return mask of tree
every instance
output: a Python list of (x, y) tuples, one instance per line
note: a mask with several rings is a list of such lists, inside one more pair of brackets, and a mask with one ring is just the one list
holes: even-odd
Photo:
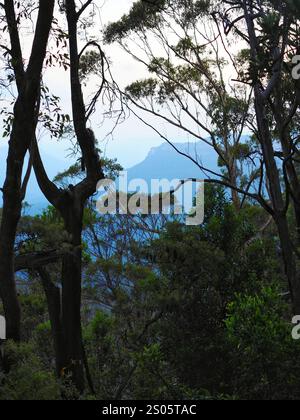
[[(288, 100), (284, 92), (284, 82), (287, 76), (292, 79), (289, 63), (290, 57), (289, 49), (295, 49), (294, 39), (299, 37), (297, 23), (300, 14), (292, 12), (288, 2), (258, 2), (245, 0), (233, 2), (236, 9), (233, 17), (231, 6), (221, 13), (222, 21), (225, 17), (228, 23), (227, 32), (242, 24), (242, 29), (237, 29), (247, 43), (249, 54), (248, 68), (249, 72), (249, 81), (253, 88), (255, 109), (256, 127), (256, 134), (260, 144), (267, 175), (269, 192), (271, 203), (271, 212), (279, 234), (286, 273), (290, 288), (294, 311), (299, 314), (300, 308), (300, 279), (297, 270), (297, 261), (298, 257), (287, 220), (287, 213), (289, 205), (289, 199), (292, 198), (297, 222), (299, 215), (299, 182), (295, 165), (295, 156), (297, 152), (298, 135), (297, 130), (297, 110), (299, 106), (297, 90), (297, 86), (292, 87), (292, 93)], [(286, 200), (284, 199), (278, 166), (276, 160), (276, 152), (272, 129), (274, 123), (280, 140), (282, 155), (282, 167), (284, 175)]]
[(39, 106), (40, 84), (44, 60), (47, 52), (48, 41), (52, 23), (54, 6), (54, 0), (41, 1), (38, 11), (35, 34), (31, 54), (27, 68), (25, 70), (18, 27), (18, 21), (15, 11), (15, 5), (13, 0), (4, 1), (5, 22), (11, 45), (7, 50), (13, 70), (18, 92), (18, 96), (14, 106), (13, 122), (11, 131), (7, 164), (6, 179), (2, 190), (3, 194), (3, 206), (0, 231), (0, 294), (3, 301), (4, 309), (7, 322), (7, 337), (19, 341), (20, 337), (20, 310), (15, 283), (14, 256), (14, 246), (17, 228), (21, 213), (22, 204), (26, 188), (27, 177), (22, 181), (23, 168), (25, 156), (29, 148), (36, 129)]
[[(83, 339), (96, 398), (135, 399), (177, 399), (274, 398), (297, 399), (299, 395), (298, 376), (298, 343), (291, 339), (289, 322), (290, 310), (285, 301), (285, 287), (277, 252), (276, 227), (271, 225), (263, 232), (258, 232), (265, 215), (260, 206), (247, 205), (237, 213), (224, 188), (209, 186), (206, 190), (206, 216), (203, 226), (190, 228), (177, 221), (159, 216), (98, 216), (93, 203), (85, 210), (83, 238), (83, 290), (82, 309)], [(51, 207), (36, 217), (25, 216), (20, 221), (16, 244), (17, 264), (22, 271), (18, 274), (18, 283), (23, 312), (22, 328), (24, 343), (20, 346), (9, 343), (5, 350), (12, 367), (9, 374), (1, 375), (0, 399), (28, 399), (93, 398), (88, 392), (80, 396), (65, 376), (63, 383), (63, 394), (59, 394), (62, 383), (54, 381), (53, 368), (55, 334), (51, 335), (50, 320), (53, 314), (49, 302), (40, 268), (45, 271), (52, 288), (61, 289), (61, 267), (60, 260), (69, 247), (63, 219), (55, 208)], [(56, 254), (48, 252), (58, 246), (60, 253), (56, 260), (50, 260)], [(62, 173), (58, 178), (65, 184)]]
[(132, 83), (122, 92), (124, 99), (132, 112), (141, 119), (174, 148), (176, 147), (168, 136), (162, 134), (157, 125), (148, 123), (145, 115), (155, 115), (158, 124), (162, 122), (174, 126), (193, 141), (199, 141), (211, 147), (213, 153), (217, 154), (219, 165), (224, 171), (217, 173), (202, 162), (201, 157), (190, 154), (185, 154), (207, 178), (215, 178), (231, 187), (233, 201), (238, 211), (241, 205), (240, 194), (245, 194), (250, 197), (263, 201), (259, 193), (251, 195), (250, 189), (259, 176), (257, 169), (253, 164), (257, 154), (256, 148), (245, 142), (243, 135), (251, 120), (251, 89), (244, 88), (234, 80), (228, 84), (226, 78), (229, 71), (236, 72), (237, 61), (223, 43), (218, 28), (213, 27), (214, 21), (210, 16), (210, 2), (202, 1), (177, 2), (173, 1), (150, 2), (138, 1), (133, 6), (129, 13), (118, 22), (109, 25), (105, 32), (105, 38), (108, 43), (119, 42), (126, 52), (145, 66), (150, 74), (150, 78)]
[[(98, 240), (90, 247), (94, 258), (89, 262), (86, 277), (86, 294), (93, 303), (89, 313), (94, 313), (97, 303), (101, 308), (87, 327), (85, 337), (97, 391), (106, 398), (111, 394), (120, 398), (200, 398), (225, 394), (239, 396), (232, 373), (236, 360), (230, 361), (233, 353), (239, 358), (235, 351), (235, 347), (227, 337), (225, 322), (230, 304), (235, 301), (236, 294), (259, 295), (262, 284), (267, 286), (274, 281), (278, 286), (276, 300), (282, 302), (280, 283), (280, 263), (276, 254), (276, 242), (272, 228), (257, 238), (255, 235), (263, 217), (263, 211), (257, 206), (248, 206), (237, 214), (224, 189), (208, 187), (206, 193), (206, 216), (204, 226), (191, 228), (173, 220), (163, 226), (160, 234), (151, 234), (133, 221), (112, 216), (105, 221), (101, 218), (93, 224)], [(289, 354), (284, 344), (280, 360), (287, 362)], [(254, 384), (258, 386), (258, 376), (253, 375)], [(288, 324), (277, 314), (287, 330)], [(144, 221), (151, 227), (151, 218)], [(287, 334), (286, 341), (293, 347)], [(243, 337), (242, 343), (247, 343), (247, 337)], [(280, 369), (281, 364), (277, 362), (276, 369)], [(263, 359), (263, 352), (256, 356)], [(285, 314), (289, 313), (285, 305)]]
[[(68, 250), (62, 254), (62, 300), (57, 288), (50, 282), (46, 272), (40, 263), (40, 273), (44, 282), (57, 346), (58, 372), (70, 375), (78, 390), (82, 392), (84, 388), (84, 354), (82, 346), (81, 322), (82, 231), (84, 210), (87, 199), (96, 192), (97, 183), (104, 177), (94, 132), (88, 127), (88, 120), (95, 108), (97, 100), (103, 92), (106, 84), (105, 73), (106, 60), (100, 47), (95, 40), (86, 43), (80, 52), (78, 44), (79, 24), (88, 7), (92, 5), (92, 1), (77, 5), (75, 1), (65, 1), (55, 12), (61, 11), (66, 17), (67, 27), (65, 32), (64, 23), (54, 16), (54, 1), (40, 3), (36, 12), (33, 4), (23, 10), (21, 5), (12, 1), (5, 1), (6, 21), (10, 36), (11, 49), (6, 48), (15, 74), (9, 79), (11, 84), (17, 83), (18, 97), (14, 107), (14, 114), (8, 122), (12, 121), (6, 181), (3, 190), (3, 206), (0, 245), (0, 280), (1, 292), (8, 324), (8, 337), (18, 341), (20, 337), (20, 311), (15, 284), (14, 275), (16, 268), (14, 250), (17, 229), (28, 180), (33, 166), (40, 187), (45, 196), (55, 207), (64, 221), (64, 227), (68, 235)], [(71, 121), (69, 116), (61, 114), (59, 107), (59, 98), (51, 94), (42, 81), (43, 66), (47, 53), (46, 68), (56, 63), (70, 70), (70, 87), (72, 103), (74, 134), (81, 153), (82, 171), (87, 175), (76, 185), (70, 185), (64, 189), (60, 189), (48, 179), (39, 151), (36, 130), (37, 126), (43, 125), (53, 137), (61, 137)], [(26, 69), (20, 45), (20, 31), (19, 22), (24, 15), (26, 20), (35, 16), (37, 12), (37, 25), (33, 43), (32, 54)], [(92, 101), (86, 107), (82, 87), (83, 77), (96, 69), (101, 78), (101, 84)], [(29, 167), (22, 184), (24, 157), (29, 150), (30, 154)], [(27, 256), (26, 264), (44, 260), (42, 255)], [(52, 27), (56, 49), (52, 54), (50, 33)], [(50, 102), (53, 106), (53, 116), (47, 107)], [(22, 265), (20, 258), (16, 263)], [(94, 53), (87, 53), (91, 48)]]
[[(107, 42), (118, 42), (153, 74), (152, 78), (134, 83), (123, 93), (135, 115), (141, 110), (182, 130), (195, 139), (210, 144), (219, 156), (220, 165), (225, 166), (227, 174), (217, 174), (195, 159), (188, 156), (207, 176), (206, 182), (224, 185), (232, 190), (232, 197), (238, 209), (240, 203), (239, 196), (245, 199), (256, 200), (272, 217), (277, 227), (292, 301), (295, 313), (300, 313), (300, 281), (297, 269), (298, 253), (288, 221), (287, 212), (292, 198), (296, 221), (299, 217), (299, 182), (296, 169), (298, 134), (298, 84), (292, 82), (290, 61), (291, 51), (296, 52), (296, 40), (298, 36), (298, 15), (289, 2), (224, 1), (186, 1), (167, 0), (150, 2), (142, 1), (135, 2), (130, 12), (119, 21), (108, 26), (105, 33)], [(238, 184), (238, 162), (251, 163), (252, 169), (249, 175), (249, 169), (243, 173)], [(252, 133), (254, 142), (242, 142), (242, 135), (247, 128)], [(241, 52), (232, 53), (231, 42), (239, 42), (245, 47)], [(158, 134), (176, 148), (158, 127), (145, 121)], [(284, 181), (283, 186), (277, 156), (281, 158)], [(229, 82), (225, 81), (226, 72), (233, 74)], [(287, 83), (291, 90), (287, 95), (284, 89)], [(279, 138), (280, 152), (275, 141)], [(162, 57), (157, 56), (156, 51), (161, 51)], [(136, 51), (142, 51), (138, 57)], [(198, 131), (207, 135), (208, 139)]]

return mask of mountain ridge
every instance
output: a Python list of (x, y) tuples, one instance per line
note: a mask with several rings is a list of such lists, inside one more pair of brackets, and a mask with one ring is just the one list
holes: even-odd
[[(142, 179), (150, 185), (152, 179), (166, 179), (170, 181), (177, 179), (197, 178), (201, 178), (205, 176), (198, 166), (186, 157), (180, 155), (167, 143), (162, 143), (161, 145), (150, 149), (145, 159), (127, 170), (128, 180), (129, 182), (135, 179)], [(188, 154), (200, 162), (200, 164), (214, 171), (218, 171), (216, 154), (210, 147), (202, 142), (192, 144), (188, 143), (174, 143), (174, 146), (181, 152)], [(25, 201), (30, 205), (29, 214), (37, 214), (49, 205), (39, 188), (34, 173), (33, 173), (29, 182)], [(58, 172), (62, 172), (72, 164), (71, 158), (69, 161), (59, 156), (55, 157), (43, 150), (43, 159), (50, 178), (53, 179)], [(5, 165), (0, 168), (0, 185), (3, 185), (5, 177)], [(0, 152), (0, 158), (7, 154), (7, 145), (1, 147)], [(2, 197), (0, 197), (0, 207), (2, 203)]]

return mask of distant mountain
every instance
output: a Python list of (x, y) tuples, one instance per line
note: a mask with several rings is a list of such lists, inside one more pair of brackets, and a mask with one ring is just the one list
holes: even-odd
[[(199, 168), (196, 164), (186, 157), (181, 155), (167, 143), (165, 143), (160, 146), (152, 149), (144, 161), (133, 167), (128, 170), (128, 176), (129, 180), (141, 178), (150, 183), (152, 179), (161, 179), (165, 178), (169, 180), (177, 179), (198, 178), (204, 178), (206, 176)], [(220, 172), (217, 166), (217, 157), (215, 152), (207, 145), (202, 142), (193, 144), (181, 143), (175, 143), (176, 148), (181, 152), (190, 156), (198, 162), (202, 166), (216, 172)]]
[[(152, 179), (167, 179), (170, 181), (176, 179), (197, 178), (201, 178), (205, 176), (201, 170), (192, 162), (187, 158), (180, 155), (168, 144), (164, 142), (161, 146), (151, 149), (145, 160), (128, 170), (128, 177), (129, 181), (135, 179), (143, 179), (150, 185)], [(218, 171), (217, 164), (217, 157), (210, 147), (202, 143), (193, 144), (179, 143), (175, 145), (180, 151), (190, 155), (202, 165), (214, 171)], [(39, 212), (49, 204), (40, 191), (33, 173), (28, 186), (26, 198), (31, 207), (30, 213), (35, 214)], [(71, 160), (67, 161), (63, 155), (54, 156), (48, 153), (46, 147), (42, 151), (42, 156), (50, 179), (53, 179), (57, 173), (66, 169), (72, 164)], [(5, 162), (7, 151), (7, 146), (1, 146), (0, 151), (0, 163)], [(0, 186), (2, 186), (5, 178), (6, 165), (0, 166)], [(0, 207), (2, 203), (2, 197), (0, 197)]]

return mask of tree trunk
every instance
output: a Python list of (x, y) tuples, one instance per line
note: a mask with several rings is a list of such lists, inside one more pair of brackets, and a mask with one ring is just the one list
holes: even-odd
[(296, 260), (294, 254), (293, 245), (291, 239), (289, 235), (289, 231), (287, 222), (286, 217), (282, 217), (278, 216), (275, 220), (279, 235), (281, 245), (282, 255), (284, 263), (285, 271), (289, 284), (290, 289), (293, 308), (293, 312), (296, 316), (300, 314), (300, 287), (299, 276), (297, 272)]
[(297, 235), (297, 244), (300, 248), (300, 183), (295, 165), (293, 161), (293, 154), (294, 150), (292, 149), (293, 141), (290, 134), (291, 130), (290, 123), (292, 122), (286, 111), (284, 104), (284, 87), (281, 79), (275, 92), (275, 98), (273, 108), (273, 112), (275, 117), (277, 129), (282, 148), (283, 156), (285, 160), (285, 169), (289, 184), (293, 203)]
[(55, 356), (57, 378), (61, 378), (63, 370), (66, 365), (65, 348), (64, 343), (64, 339), (62, 327), (62, 321), (61, 314), (62, 316), (61, 303), (61, 292), (60, 288), (55, 286), (52, 281), (47, 269), (40, 267), (38, 270), (42, 282), (46, 297), (47, 301), (49, 315), (53, 339)]
[(15, 282), (14, 254), (14, 248), (18, 222), (21, 216), (22, 202), (22, 196), (21, 189), (23, 166), (26, 153), (29, 143), (34, 124), (34, 110), (28, 112), (25, 95), (21, 95), (17, 101), (14, 114), (15, 118), (10, 141), (7, 162), (7, 168), (6, 177), (3, 189), (3, 207), (0, 231), (0, 292), (3, 302), (4, 310), (7, 323), (7, 338), (12, 339), (16, 341), (20, 341), (20, 308), (18, 300)]
[(84, 207), (80, 200), (76, 200), (76, 194), (69, 191), (65, 200), (63, 210), (60, 208), (70, 240), (68, 249), (62, 257), (62, 272), (61, 276), (62, 286), (62, 290), (55, 286), (51, 280), (48, 272), (43, 267), (38, 270), (42, 281), (47, 300), (48, 307), (53, 337), (56, 362), (56, 371), (59, 378), (70, 379), (72, 383), (76, 388), (79, 393), (83, 393), (85, 387), (84, 380), (84, 359), (82, 337), (81, 314), (81, 292), (82, 270), (82, 222)]
[(66, 373), (71, 375), (72, 382), (81, 394), (84, 390), (84, 363), (82, 337), (81, 312), (81, 293), (82, 271), (82, 224), (84, 205), (76, 200), (75, 193), (70, 203), (64, 211), (63, 215), (67, 232), (70, 236), (70, 246), (63, 258), (62, 269), (62, 327), (64, 340), (65, 354), (65, 365)]
[(259, 79), (259, 75), (254, 64), (259, 61), (259, 40), (256, 34), (256, 30), (253, 18), (253, 4), (243, 0), (242, 5), (244, 12), (245, 22), (247, 27), (252, 61), (252, 68), (255, 80), (254, 89), (255, 108), (259, 140), (261, 145), (266, 169), (269, 186), (270, 197), (273, 209), (273, 217), (278, 229), (286, 274), (288, 281), (292, 298), (293, 309), (296, 315), (300, 315), (300, 280), (297, 271), (296, 256), (293, 247), (292, 240), (288, 225), (287, 216), (287, 206), (283, 197), (283, 192), (281, 188), (280, 176), (275, 157), (275, 151), (273, 145), (273, 141), (270, 129), (268, 116), (268, 101), (272, 93), (280, 83), (281, 65), (280, 48), (278, 48), (279, 54), (274, 64), (272, 77), (266, 89), (262, 89), (262, 84)]
[(276, 162), (272, 138), (269, 127), (268, 119), (266, 113), (266, 102), (261, 93), (260, 87), (258, 85), (255, 90), (255, 107), (260, 141), (266, 166), (266, 170), (269, 183), (269, 188), (274, 214), (274, 219), (278, 229), (285, 269), (285, 271), (288, 281), (292, 298), (293, 310), (296, 315), (300, 315), (300, 280), (297, 271), (296, 259), (288, 224), (287, 217), (287, 211), (281, 188), (280, 177)]
[(11, 52), (18, 90), (18, 97), (14, 109), (14, 118), (8, 153), (6, 177), (3, 189), (3, 207), (0, 231), (0, 293), (3, 303), (7, 326), (7, 338), (18, 342), (20, 338), (20, 325), (21, 313), (16, 290), (14, 260), (14, 247), (18, 223), (20, 219), (23, 199), (22, 182), (22, 175), (25, 156), (35, 132), (37, 122), (35, 117), (38, 113), (37, 105), (39, 97), (41, 75), (52, 22), (54, 6), (54, 0), (40, 1), (36, 31), (33, 43), (32, 52), (26, 73), (24, 71), (16, 19), (14, 12), (14, 2), (9, 0), (4, 3), (10, 35), (12, 48)]
[[(238, 187), (237, 176), (237, 167), (235, 159), (233, 159), (233, 163), (231, 164), (231, 168), (229, 173), (230, 177), (230, 184), (237, 188)], [(231, 192), (233, 204), (236, 211), (239, 212), (241, 208), (241, 203), (240, 198), (238, 193), (235, 189), (231, 189)]]
[[(64, 363), (60, 371), (70, 376), (72, 382), (81, 394), (84, 390), (84, 365), (86, 365), (87, 378), (92, 390), (92, 385), (82, 343), (81, 306), (82, 255), (82, 240), (83, 214), (86, 201), (96, 192), (97, 183), (104, 178), (93, 132), (87, 128), (86, 112), (80, 79), (80, 64), (77, 40), (78, 32), (77, 26), (80, 15), (76, 10), (75, 0), (66, 0), (65, 4), (68, 23), (70, 55), (70, 76), (72, 99), (72, 106), (74, 125), (77, 139), (86, 168), (86, 178), (75, 186), (70, 186), (65, 190), (58, 189), (54, 183), (49, 180), (41, 159), (36, 141), (33, 141), (32, 151), (34, 168), (39, 185), (41, 189), (49, 201), (60, 213), (64, 221), (66, 231), (69, 235), (69, 248), (62, 258), (62, 283), (61, 326), (64, 344)], [(80, 10), (85, 10), (85, 6)]]
[(286, 171), (288, 179), (292, 193), (292, 198), (295, 218), (296, 226), (297, 240), (297, 244), (300, 248), (300, 184), (297, 173), (296, 169), (290, 156), (291, 152), (289, 145), (291, 140), (289, 134), (285, 133), (281, 136), (282, 151), (283, 150), (285, 160), (288, 159), (286, 163)]

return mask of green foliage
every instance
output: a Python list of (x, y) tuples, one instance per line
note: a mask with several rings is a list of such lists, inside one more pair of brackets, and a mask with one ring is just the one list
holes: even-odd
[[(202, 400), (298, 398), (299, 382), (298, 343), (291, 340), (291, 332), (289, 307), (284, 301), (280, 262), (276, 251), (277, 239), (272, 226), (261, 234), (257, 235), (260, 226), (265, 224), (266, 216), (260, 208), (249, 203), (240, 212), (236, 212), (224, 188), (208, 185), (206, 189), (206, 208), (204, 224), (199, 227), (187, 227), (179, 222), (169, 221), (158, 234), (148, 235), (134, 220), (98, 217), (90, 206), (86, 209), (84, 219), (85, 230), (84, 243), (83, 334), (86, 353), (97, 396), (85, 394), (79, 397), (66, 377), (63, 384), (55, 379), (54, 348), (45, 298), (35, 272), (29, 274), (25, 289), (21, 291), (23, 318), (23, 343), (20, 347), (8, 342), (5, 352), (12, 366), (11, 373), (2, 376), (0, 399), (88, 399), (193, 399)], [(53, 245), (53, 238), (61, 242), (63, 237), (61, 217), (50, 207), (39, 217), (22, 219), (20, 226), (20, 249), (24, 252)], [(50, 272), (59, 285), (59, 271), (54, 263)], [(106, 233), (112, 241), (107, 244)], [(242, 146), (236, 153), (244, 153)]]
[(29, 343), (18, 345), (8, 341), (5, 346), (5, 354), (7, 359), (11, 366), (10, 373), (2, 377), (0, 389), (0, 400), (22, 400), (56, 400), (60, 399), (60, 390), (51, 370), (44, 369), (33, 345)]
[(251, 296), (238, 294), (235, 301), (228, 305), (228, 317), (226, 324), (230, 340), (234, 343), (237, 348), (246, 354), (249, 353), (250, 357), (268, 352), (273, 348), (275, 343), (283, 343), (288, 336), (286, 333), (287, 325), (283, 318), (284, 314), (288, 312), (288, 308), (283, 305), (278, 288), (264, 287), (259, 294)]
[(232, 367), (233, 385), (237, 394), (244, 399), (299, 399), (299, 364), (298, 360), (299, 348), (299, 343), (293, 340), (291, 336), (291, 324), (285, 319), (289, 313), (288, 306), (282, 301), (280, 290), (277, 286), (263, 287), (256, 295), (248, 295), (238, 294), (233, 302), (228, 305), (228, 316), (226, 324), (228, 339), (232, 346)]
[(152, 29), (156, 28), (158, 24), (164, 22), (163, 17), (164, 12), (171, 15), (174, 11), (176, 9), (180, 16), (180, 20), (182, 24), (188, 26), (193, 22), (197, 21), (201, 17), (208, 12), (210, 5), (210, 0), (155, 0), (147, 1), (139, 0), (134, 3), (129, 13), (125, 15), (117, 22), (108, 25), (105, 32), (105, 38), (106, 42), (111, 43), (115, 41), (120, 41), (127, 36), (134, 32), (138, 32), (144, 29)]
[[(85, 177), (85, 173), (83, 172), (81, 162), (81, 158), (73, 165), (72, 165), (66, 170), (56, 175), (53, 181), (63, 188), (68, 188), (74, 181), (78, 182)], [(121, 165), (117, 161), (117, 159), (102, 158), (99, 163), (103, 169), (106, 177), (110, 179), (115, 179), (118, 175), (123, 169)], [(103, 154), (99, 149), (99, 155)]]
[(80, 61), (80, 76), (82, 81), (83, 81), (91, 75), (93, 75), (101, 73), (102, 69), (102, 57), (100, 53), (96, 51), (92, 50), (87, 52), (83, 55), (81, 56)]
[[(277, 298), (278, 304), (274, 310), (280, 325), (287, 325), (284, 320), (287, 313), (286, 307), (280, 305), (279, 290), (280, 268), (276, 259), (275, 244), (273, 238), (255, 238), (256, 225), (264, 215), (258, 207), (250, 206), (238, 215), (228, 200), (226, 193), (222, 188), (208, 187), (206, 193), (206, 220), (202, 227), (188, 228), (178, 223), (169, 223), (160, 235), (142, 246), (132, 248), (135, 264), (120, 260), (116, 254), (113, 258), (97, 260), (94, 265), (93, 277), (102, 271), (109, 279), (113, 292), (100, 297), (114, 303), (110, 311), (97, 313), (85, 331), (85, 338), (98, 396), (104, 399), (108, 395), (116, 395), (121, 398), (234, 399), (245, 397), (244, 390), (236, 386), (232, 363), (239, 363), (239, 356), (234, 349), (236, 345), (228, 331), (232, 308), (237, 296), (246, 294), (260, 296), (262, 282), (268, 291), (270, 279), (278, 282)], [(291, 333), (287, 328), (284, 332), (287, 343)], [(242, 337), (241, 341), (248, 348), (247, 337)], [(268, 313), (264, 319), (273, 322)], [(117, 279), (116, 283), (113, 287), (110, 279)], [(263, 349), (255, 349), (263, 357)], [(258, 335), (265, 332), (258, 327)]]
[(35, 293), (27, 294), (23, 294), (20, 298), (20, 302), (22, 307), (23, 329), (23, 339), (30, 339), (35, 328), (44, 320), (47, 315), (47, 307), (45, 297), (39, 289)]
[[(231, 134), (230, 133), (234, 132), (236, 127), (240, 126), (243, 119), (247, 113), (248, 107), (248, 103), (243, 99), (238, 98), (225, 95), (221, 97), (217, 94), (210, 94), (211, 100), (209, 107), (211, 112), (215, 134), (218, 137), (227, 139)], [(238, 144), (232, 147), (242, 147)]]
[(140, 29), (145, 26), (148, 28), (155, 27), (159, 18), (159, 12), (165, 7), (168, 2), (167, 0), (155, 0), (148, 2), (143, 1), (139, 0), (134, 3), (128, 15), (124, 15), (119, 22), (111, 24), (106, 29), (105, 34), (105, 38), (107, 42), (113, 42), (121, 39), (129, 33), (136, 30)]

